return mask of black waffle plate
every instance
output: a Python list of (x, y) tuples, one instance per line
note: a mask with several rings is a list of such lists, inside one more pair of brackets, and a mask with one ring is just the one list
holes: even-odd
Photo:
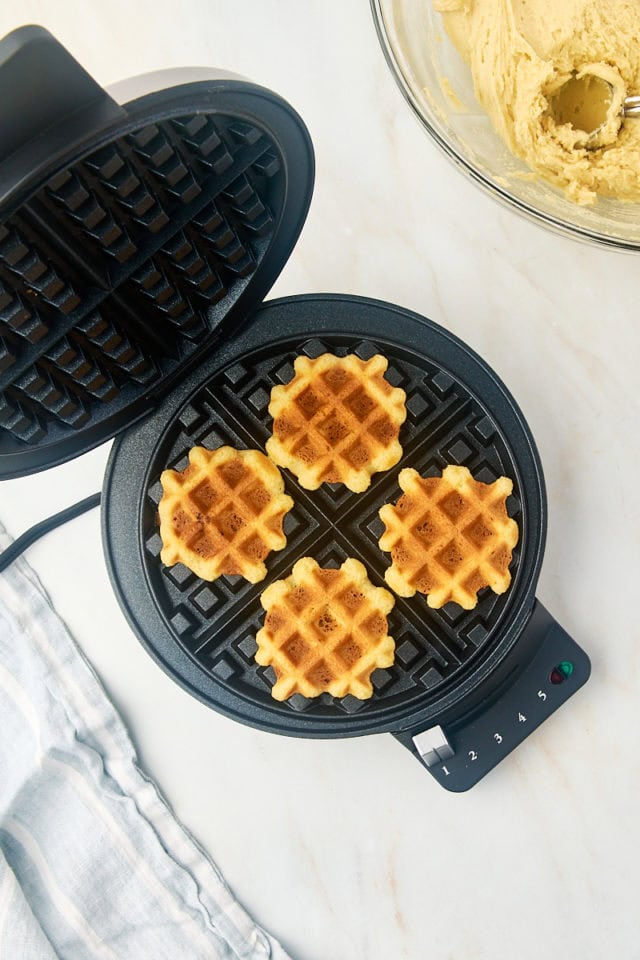
[[(523, 604), (531, 599), (544, 530), (539, 470), (533, 449), (512, 404), (493, 377), (493, 384), (503, 396), (501, 406), (481, 397), (483, 385), (475, 370), (474, 386), (442, 361), (443, 346), (450, 360), (466, 360), (471, 374), (477, 359), (433, 324), (419, 326), (413, 315), (383, 316), (393, 309), (356, 300), (299, 298), (264, 307), (252, 324), (246, 342), (227, 346), (228, 360), (199, 371), (200, 383), (187, 400), (155, 417), (137, 439), (127, 438), (114, 454), (105, 492), (105, 527), (107, 554), (113, 560), (124, 531), (114, 525), (128, 522), (134, 511), (119, 509), (125, 470), (134, 467), (127, 483), (140, 490), (134, 567), (129, 573), (162, 624), (161, 639), (144, 628), (145, 612), (133, 608), (116, 559), (111, 573), (135, 627), (157, 653), (171, 645), (183, 652), (200, 675), (199, 694), (224, 709), (230, 697), (252, 723), (264, 714), (268, 726), (279, 721), (288, 733), (303, 730), (311, 735), (361, 732), (380, 722), (388, 729), (394, 719), (442, 701), (494, 656), (500, 644), (510, 637)], [(258, 598), (270, 581), (288, 575), (296, 559), (309, 554), (325, 566), (338, 566), (348, 555), (362, 559), (373, 582), (382, 586), (389, 559), (376, 545), (382, 528), (376, 512), (383, 503), (398, 499), (398, 470), (409, 465), (425, 475), (437, 475), (449, 463), (466, 465), (477, 479), (489, 483), (502, 474), (514, 479), (514, 492), (508, 503), (509, 514), (517, 521), (522, 534), (511, 565), (513, 581), (509, 591), (500, 597), (484, 589), (475, 610), (465, 611), (455, 604), (431, 611), (424, 597), (398, 598), (388, 621), (396, 644), (395, 666), (373, 672), (374, 696), (370, 699), (295, 696), (280, 704), (271, 699), (272, 670), (255, 665), (255, 636), (265, 616)], [(392, 471), (375, 475), (369, 491), (356, 495), (341, 485), (324, 485), (317, 491), (304, 491), (285, 470), (286, 489), (296, 504), (286, 520), (287, 548), (269, 556), (267, 580), (254, 586), (237, 577), (222, 577), (212, 583), (203, 582), (182, 565), (162, 566), (156, 508), (162, 493), (158, 477), (164, 468), (184, 469), (192, 445), (215, 448), (223, 444), (263, 449), (271, 426), (267, 410), (271, 386), (290, 380), (296, 355), (317, 356), (327, 350), (341, 355), (352, 352), (365, 359), (380, 351), (389, 359), (388, 380), (406, 391), (408, 417), (400, 432), (404, 458)], [(273, 337), (273, 333), (291, 322), (301, 328), (296, 334)], [(503, 424), (507, 411), (513, 422), (508, 433)], [(390, 320), (400, 335), (389, 339)], [(261, 332), (270, 337), (270, 342), (259, 343)], [(351, 326), (359, 334), (339, 330)], [(304, 327), (317, 333), (305, 336)]]

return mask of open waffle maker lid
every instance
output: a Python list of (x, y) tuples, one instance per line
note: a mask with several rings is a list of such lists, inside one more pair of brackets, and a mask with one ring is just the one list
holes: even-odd
[(314, 175), (313, 149), (306, 128), (294, 110), (274, 93), (228, 74), (194, 82), (178, 82), (119, 106), (44, 28), (24, 26), (0, 41), (0, 95), (4, 120), (0, 150), (0, 480), (32, 473), (76, 457), (115, 435), (146, 415), (227, 332), (236, 329), (266, 295), (294, 247), (309, 207)]

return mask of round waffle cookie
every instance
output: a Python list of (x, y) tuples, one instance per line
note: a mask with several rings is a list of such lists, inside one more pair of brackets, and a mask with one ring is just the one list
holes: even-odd
[(251, 583), (262, 581), (267, 572), (264, 560), (271, 551), (284, 549), (287, 541), (282, 528), (284, 516), (293, 506), (293, 500), (284, 493), (284, 481), (279, 471), (265, 455), (256, 450), (236, 450), (226, 445), (213, 451), (197, 446), (189, 450), (189, 464), (183, 471), (165, 470), (160, 477), (163, 493), (158, 508), (162, 543), (161, 560), (166, 566), (181, 562), (203, 580), (213, 581), (223, 574), (242, 576)]
[(315, 490), (323, 483), (342, 483), (353, 492), (362, 492), (370, 485), (372, 473), (388, 470), (399, 461), (403, 451), (398, 439), (399, 429), (406, 418), (405, 391), (391, 385), (383, 376), (388, 364), (388, 360), (379, 354), (365, 361), (352, 354), (342, 358), (326, 353), (314, 360), (300, 355), (294, 362), (295, 375), (288, 384), (276, 386), (271, 391), (269, 412), (273, 418), (273, 436), (267, 441), (266, 450), (275, 463), (290, 470), (305, 489)]
[(296, 562), (289, 578), (272, 583), (262, 594), (261, 603), (266, 612), (265, 624), (256, 637), (258, 649), (254, 657), (259, 665), (273, 667), (277, 679), (271, 692), (274, 699), (282, 701), (297, 693), (310, 699), (326, 692), (335, 697), (353, 696), (363, 700), (372, 697), (371, 672), (377, 668), (391, 666), (394, 660), (395, 642), (387, 633), (387, 615), (394, 606), (394, 598), (387, 590), (373, 586), (362, 563), (352, 558), (345, 560), (340, 569), (323, 569), (309, 556)]
[(496, 594), (505, 593), (511, 581), (509, 569), (513, 548), (518, 542), (518, 525), (507, 515), (506, 500), (514, 487), (510, 479), (502, 476), (490, 485), (476, 481), (466, 467), (447, 466), (440, 477), (423, 478), (413, 469), (403, 469), (399, 475), (399, 485), (404, 492), (395, 505), (385, 504), (378, 513), (386, 528), (379, 541), (381, 550), (391, 552), (392, 564), (385, 573), (386, 582), (400, 596), (409, 597), (418, 592), (426, 594), (429, 607), (439, 608), (451, 600), (465, 609), (473, 609), (478, 602), (477, 592), (488, 585)]

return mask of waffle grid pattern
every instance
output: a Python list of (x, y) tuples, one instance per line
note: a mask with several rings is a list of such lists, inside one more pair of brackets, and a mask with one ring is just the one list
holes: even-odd
[(316, 360), (301, 355), (294, 363), (295, 375), (289, 384), (273, 386), (268, 410), (273, 420), (273, 433), (266, 445), (268, 455), (280, 466), (290, 469), (305, 489), (316, 490), (323, 482), (342, 483), (353, 492), (362, 492), (369, 486), (371, 475), (391, 468), (401, 457), (402, 449), (398, 439), (399, 430), (406, 417), (405, 392), (384, 380), (387, 360), (379, 354), (367, 361), (351, 355), (344, 359), (326, 353)]
[(352, 558), (347, 559), (338, 570), (320, 568), (314, 559), (307, 557), (296, 562), (289, 578), (272, 583), (260, 599), (266, 613), (264, 626), (257, 634), (256, 662), (264, 666), (271, 666), (277, 678), (271, 694), (279, 702), (295, 694), (305, 697), (314, 697), (324, 692), (336, 697), (352, 696), (362, 700), (372, 696), (371, 674), (377, 668), (391, 666), (394, 654), (394, 642), (387, 632), (387, 615), (395, 603), (390, 591), (371, 585), (364, 564)]
[(287, 542), (282, 530), (283, 518), (293, 505), (292, 499), (283, 493), (284, 485), (280, 472), (264, 454), (255, 450), (236, 450), (224, 446), (211, 452), (201, 447), (193, 447), (189, 453), (189, 466), (182, 472), (167, 470), (160, 476), (164, 493), (159, 505), (160, 528), (164, 546), (161, 555), (162, 564), (183, 563), (203, 579), (212, 581), (222, 574), (240, 575), (252, 583), (260, 582), (266, 575), (265, 559), (271, 551), (282, 549)]
[[(515, 464), (492, 420), (466, 389), (441, 369), (385, 343), (334, 337), (294, 342), (257, 351), (226, 367), (195, 395), (166, 430), (150, 468), (150, 482), (141, 517), (141, 533), (147, 577), (157, 606), (177, 641), (212, 678), (257, 703), (274, 706), (270, 693), (276, 678), (271, 668), (255, 664), (256, 636), (265, 619), (259, 596), (269, 583), (289, 575), (295, 561), (309, 554), (323, 567), (338, 567), (351, 555), (365, 564), (371, 583), (382, 587), (388, 560), (377, 545), (384, 527), (378, 516), (379, 507), (398, 498), (397, 472), (408, 464), (425, 476), (438, 476), (449, 462), (468, 466), (475, 478), (488, 484), (504, 474), (515, 479), (507, 510), (523, 530), (524, 524)], [(213, 449), (223, 444), (262, 449), (270, 433), (268, 409), (270, 385), (290, 381), (295, 357), (301, 353), (313, 358), (327, 352), (343, 356), (351, 352), (366, 360), (378, 352), (389, 358), (388, 381), (407, 393), (407, 418), (400, 432), (404, 458), (393, 470), (375, 476), (365, 494), (354, 494), (340, 485), (324, 485), (312, 493), (303, 490), (286, 470), (285, 489), (292, 497), (295, 505), (283, 523), (288, 546), (267, 559), (268, 578), (256, 586), (227, 576), (207, 585), (180, 564), (167, 569), (158, 561), (162, 545), (157, 526), (157, 508), (162, 492), (158, 477), (164, 468), (185, 469), (188, 450), (196, 444)], [(480, 592), (477, 608), (468, 612), (452, 604), (430, 611), (422, 595), (408, 601), (398, 597), (388, 617), (388, 632), (397, 645), (394, 665), (375, 670), (371, 677), (376, 695), (366, 702), (349, 695), (338, 700), (325, 693), (312, 700), (296, 693), (277, 708), (318, 717), (370, 712), (442, 690), (465, 666), (488, 650), (498, 634), (513, 588), (501, 597), (487, 590)], [(515, 581), (523, 544), (518, 544), (510, 570)]]
[(110, 143), (57, 174), (0, 226), (0, 454), (65, 438), (75, 430), (113, 415), (174, 369), (197, 348), (244, 289), (273, 233), (281, 186), (280, 161), (272, 140), (256, 127), (232, 117), (198, 113), (149, 124)]
[(429, 607), (440, 608), (451, 600), (467, 610), (476, 606), (478, 589), (489, 586), (495, 593), (504, 594), (510, 583), (509, 566), (513, 549), (518, 539), (518, 525), (506, 514), (506, 500), (512, 491), (512, 481), (504, 476), (489, 485), (475, 481), (467, 467), (449, 465), (440, 477), (423, 479), (414, 469), (406, 468), (399, 474), (399, 484), (403, 494), (395, 504), (385, 504), (378, 513), (386, 529), (379, 542), (380, 549), (391, 554), (392, 564), (386, 572), (386, 581), (397, 594), (410, 598), (418, 591), (426, 595)]

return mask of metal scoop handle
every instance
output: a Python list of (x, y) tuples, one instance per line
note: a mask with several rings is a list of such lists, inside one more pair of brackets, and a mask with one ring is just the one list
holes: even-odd
[(626, 117), (640, 117), (640, 96), (630, 96), (625, 98), (622, 108), (622, 114)]

